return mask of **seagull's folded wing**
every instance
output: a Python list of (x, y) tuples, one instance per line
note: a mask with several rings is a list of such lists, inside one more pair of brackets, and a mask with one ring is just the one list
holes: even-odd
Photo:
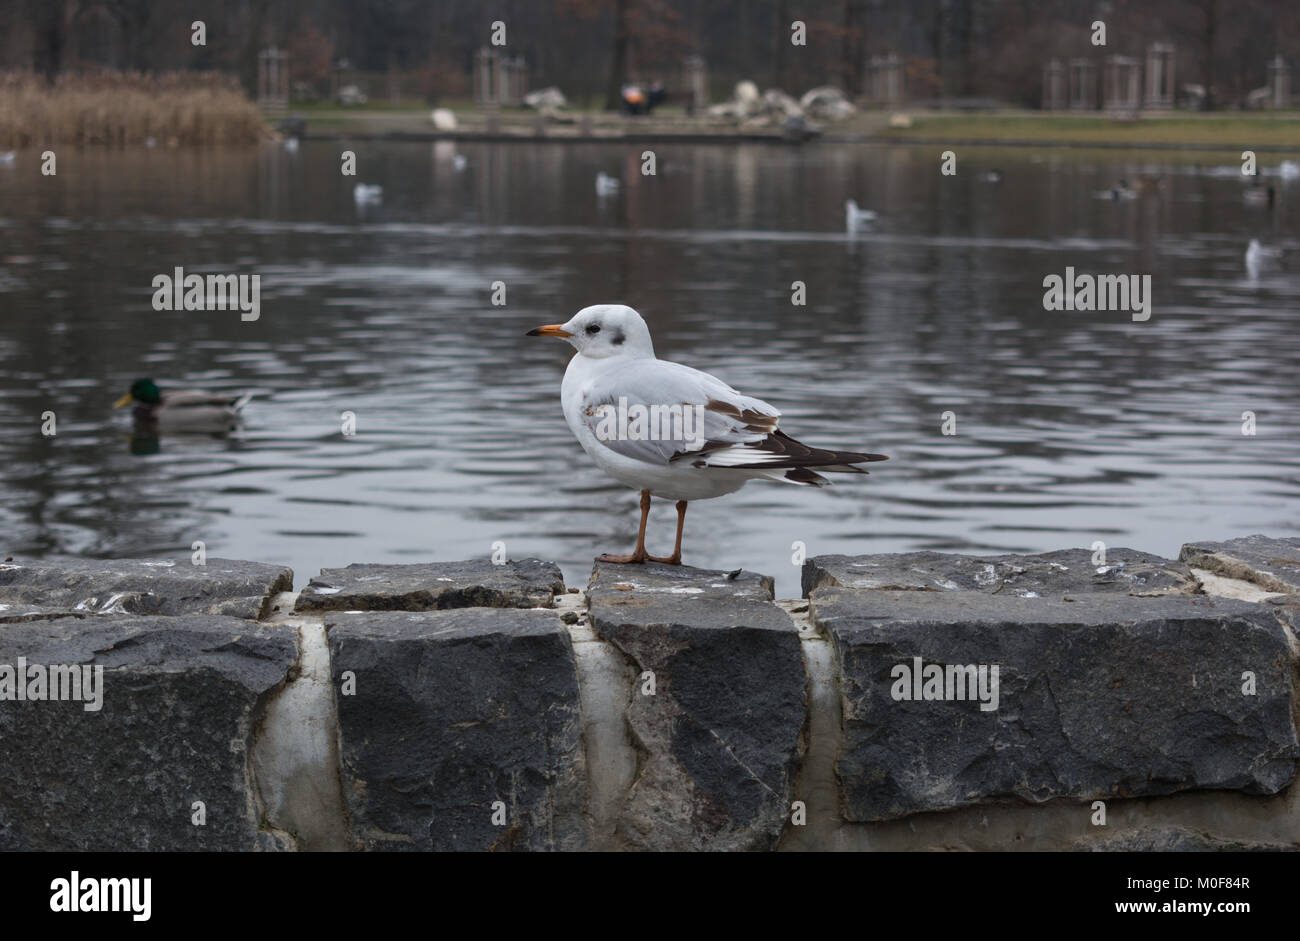
[(637, 360), (595, 382), (583, 407), (582, 418), (599, 443), (622, 456), (662, 466), (691, 455), (765, 441), (777, 428), (780, 412), (766, 402), (740, 393), (712, 375), (679, 364), (653, 359)]

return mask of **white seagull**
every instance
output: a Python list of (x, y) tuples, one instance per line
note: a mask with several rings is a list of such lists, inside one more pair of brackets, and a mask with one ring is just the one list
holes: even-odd
[[(584, 307), (566, 323), (540, 326), (526, 335), (565, 338), (577, 351), (567, 367), (560, 396), (565, 420), (583, 448), (608, 475), (640, 492), (641, 517), (635, 549), (631, 555), (600, 555), (598, 561), (616, 563), (662, 562), (679, 566), (687, 501), (713, 498), (732, 493), (752, 479), (764, 478), (817, 488), (831, 483), (814, 470), (866, 474), (857, 464), (888, 459), (883, 455), (824, 450), (804, 445), (778, 430), (780, 412), (766, 402), (740, 393), (716, 377), (683, 365), (656, 359), (647, 324), (633, 308), (613, 303)], [(646, 554), (645, 533), (651, 495), (677, 501), (677, 527), (674, 553), (665, 559)]]
[(1251, 239), (1245, 254), (1245, 263), (1250, 281), (1258, 280), (1260, 273), (1267, 267), (1271, 267), (1276, 260), (1281, 258), (1282, 252), (1276, 248), (1262, 246), (1258, 239)]
[(610, 196), (618, 193), (622, 182), (617, 178), (600, 171), (597, 175), (595, 183), (596, 194), (601, 197)]
[(859, 208), (855, 200), (849, 198), (845, 203), (845, 212), (846, 232), (851, 235), (870, 225), (876, 218), (876, 213), (871, 210), (866, 210)]
[(376, 204), (382, 202), (382, 186), (375, 184), (356, 183), (353, 190), (354, 200), (357, 205), (363, 205)]

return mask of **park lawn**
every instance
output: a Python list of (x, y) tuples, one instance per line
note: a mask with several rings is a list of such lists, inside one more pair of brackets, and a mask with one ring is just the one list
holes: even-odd
[(1300, 151), (1300, 114), (1292, 112), (1254, 116), (1238, 114), (1144, 116), (1136, 120), (1118, 120), (1102, 115), (1061, 115), (1030, 112), (1011, 114), (932, 114), (908, 112), (913, 122), (911, 128), (884, 128), (877, 132), (884, 138), (966, 141), (1030, 141), (1047, 143), (1108, 144), (1204, 145), (1227, 149), (1256, 146), (1293, 147)]

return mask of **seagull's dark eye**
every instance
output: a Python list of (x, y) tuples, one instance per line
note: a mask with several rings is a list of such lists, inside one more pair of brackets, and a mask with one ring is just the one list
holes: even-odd
[(594, 323), (589, 325), (586, 329), (587, 334), (592, 335), (598, 334), (600, 331), (600, 325)]

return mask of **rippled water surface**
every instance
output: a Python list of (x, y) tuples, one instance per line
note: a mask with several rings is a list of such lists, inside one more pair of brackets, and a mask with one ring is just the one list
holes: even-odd
[[(886, 452), (892, 461), (824, 490), (755, 481), (733, 496), (691, 504), (685, 533), (687, 563), (775, 574), (780, 595), (799, 594), (791, 543), (802, 540), (810, 553), (918, 550), (1038, 551), (1103, 542), (1174, 555), (1183, 541), (1263, 531), (1292, 536), (1300, 520), (1300, 184), (1278, 180), (1275, 209), (1247, 205), (1224, 157), (960, 149), (957, 177), (939, 174), (939, 148), (658, 146), (656, 177), (640, 177), (642, 145), (305, 143), (299, 152), (60, 154), (57, 177), (41, 177), (33, 153), (0, 170), (0, 455), (3, 555), (185, 556), (196, 539), (213, 555), (289, 563), (300, 586), (319, 569), (360, 561), (410, 562), (487, 556), (498, 539), (512, 556), (558, 560), (571, 584), (585, 582), (593, 554), (631, 549), (637, 496), (602, 476), (571, 437), (560, 414), (559, 389), (569, 347), (522, 334), (595, 302), (628, 302), (648, 318), (659, 355), (704, 369), (783, 410), (783, 429), (810, 444)], [(128, 416), (109, 407), (137, 375), (167, 384), (259, 392), (238, 435), (133, 441)], [(1044, 312), (1042, 279), (1066, 269), (1152, 275), (1155, 313), (1143, 324), (1124, 313)], [(154, 312), (151, 279), (174, 268), (261, 275), (262, 318), (244, 323), (237, 312)], [(383, 204), (359, 210), (338, 164), (344, 146), (357, 151), (360, 180), (383, 185)], [(1165, 173), (1163, 190), (1119, 203), (1094, 197), (1118, 179)], [(1242, 257), (1251, 236), (1293, 253), (1280, 267), (1248, 278)], [(847, 195), (881, 214), (874, 230), (851, 240), (842, 233)], [(650, 551), (671, 549), (673, 511), (666, 502), (651, 514)], [(596, 199), (598, 169), (624, 177), (620, 196)], [(806, 283), (807, 306), (791, 306), (791, 282)], [(41, 436), (42, 412), (56, 413), (57, 436)], [(357, 434), (340, 434), (341, 412), (356, 413)], [(940, 434), (943, 412), (955, 413), (957, 435)], [(496, 281), (506, 284), (506, 306), (490, 303)], [(1244, 411), (1255, 413), (1256, 435), (1242, 435)], [(995, 165), (1005, 182), (982, 180)]]

